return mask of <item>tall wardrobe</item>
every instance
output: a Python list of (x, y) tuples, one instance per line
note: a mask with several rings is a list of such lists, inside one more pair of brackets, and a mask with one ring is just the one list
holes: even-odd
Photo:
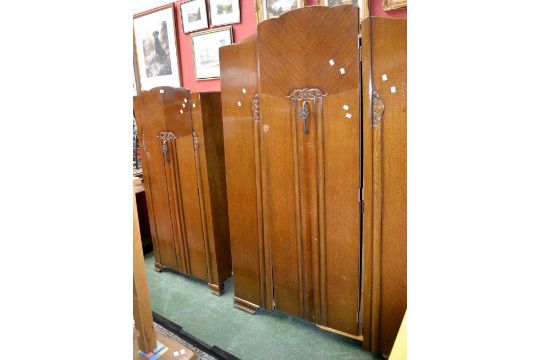
[(223, 121), (230, 233), (234, 278), (234, 306), (253, 313), (260, 307), (279, 310), (352, 335), (362, 335), (365, 349), (388, 354), (406, 308), (406, 163), (406, 94), (406, 21), (370, 18), (360, 24), (358, 6), (343, 5), (330, 8), (319, 6), (308, 7), (288, 12), (278, 18), (260, 22), (255, 35), (238, 44), (220, 48)]
[(144, 181), (157, 272), (166, 267), (206, 281), (213, 294), (220, 295), (224, 288), (223, 282), (231, 275), (231, 262), (225, 174), (223, 155), (223, 140), (220, 93), (191, 93), (185, 88), (158, 87), (134, 97), (135, 114), (142, 150)]

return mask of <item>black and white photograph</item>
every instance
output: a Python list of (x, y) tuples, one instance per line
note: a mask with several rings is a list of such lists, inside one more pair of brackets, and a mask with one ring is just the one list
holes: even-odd
[(175, 35), (176, 29), (174, 21), (173, 6), (134, 18), (134, 27), (139, 78), (142, 91), (157, 86), (180, 86), (180, 78), (178, 72), (178, 61), (176, 53), (176, 40)]
[(183, 32), (187, 33), (208, 28), (208, 19), (205, 0), (191, 0), (180, 4), (182, 23)]
[(215, 79), (220, 77), (219, 48), (223, 46), (232, 44), (233, 40), (232, 31), (232, 27), (226, 27), (197, 33), (192, 36), (193, 53), (195, 73), (196, 80)]
[(212, 26), (226, 25), (238, 23), (240, 22), (240, 9), (239, 0), (209, 0), (210, 11), (211, 19)]
[(358, 0), (323, 0), (323, 5), (328, 6), (332, 6), (348, 4), (357, 5), (358, 7)]

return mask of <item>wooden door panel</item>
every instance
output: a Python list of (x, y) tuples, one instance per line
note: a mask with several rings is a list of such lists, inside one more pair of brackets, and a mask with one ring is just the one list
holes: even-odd
[[(351, 334), (358, 334), (358, 328), (356, 314), (359, 307), (359, 291), (360, 217), (359, 189), (360, 181), (360, 128), (359, 89), (354, 89), (325, 98), (324, 125), (324, 158), (325, 212), (324, 216), (326, 225), (325, 258), (326, 278), (323, 278), (323, 286), (326, 290), (326, 304), (327, 326), (341, 330)], [(328, 109), (337, 109), (332, 112)], [(350, 119), (346, 114), (351, 114)]]
[(208, 279), (206, 254), (200, 208), (193, 146), (193, 136), (190, 134), (179, 138), (176, 142), (179, 150), (178, 154), (179, 174), (181, 186), (182, 200), (184, 212), (185, 231), (191, 274), (200, 279)]
[[(266, 305), (266, 287), (263, 238), (261, 176), (260, 171), (260, 117), (254, 118), (254, 111), (258, 113), (258, 68), (255, 35), (240, 43), (220, 48), (221, 87), (227, 190), (232, 262), (234, 278), (235, 305), (241, 308), (248, 306), (243, 300), (256, 305), (271, 307), (271, 299)], [(255, 311), (252, 306), (248, 311)]]
[(300, 205), (295, 175), (294, 147), (292, 133), (294, 128), (291, 119), (291, 108), (288, 100), (284, 97), (275, 97), (262, 94), (260, 100), (263, 111), (262, 156), (263, 179), (265, 191), (265, 196), (263, 212), (266, 218), (265, 225), (265, 241), (270, 243), (270, 252), (269, 257), (272, 265), (274, 296), (275, 308), (302, 317), (303, 290), (302, 286), (301, 225)]
[[(407, 306), (406, 295), (406, 125), (406, 20), (375, 18), (370, 18), (362, 22), (363, 54), (364, 61), (362, 65), (364, 87), (372, 89), (372, 93), (365, 93), (363, 99), (365, 120), (363, 129), (364, 145), (364, 231), (363, 235), (364, 273), (362, 296), (364, 305), (364, 348), (389, 355)], [(382, 80), (383, 73), (387, 81)]]
[[(360, 213), (358, 194), (360, 179), (359, 100), (358, 7), (345, 5), (333, 8), (311, 7), (287, 13), (279, 18), (260, 23), (258, 27), (258, 50), (260, 73), (260, 98), (263, 129), (262, 144), (264, 206), (265, 242), (270, 243), (275, 303), (276, 308), (352, 334), (358, 334)], [(308, 130), (306, 135), (303, 114), (307, 114)]]

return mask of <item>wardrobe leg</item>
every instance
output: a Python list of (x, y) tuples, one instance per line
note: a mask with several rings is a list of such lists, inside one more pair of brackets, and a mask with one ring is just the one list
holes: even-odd
[(234, 307), (245, 312), (252, 314), (254, 314), (259, 307), (258, 305), (254, 304), (242, 299), (235, 297), (233, 303)]
[(223, 282), (216, 285), (217, 284), (208, 283), (208, 286), (213, 294), (217, 296), (221, 296), (223, 294), (224, 290), (224, 284)]
[(154, 270), (157, 272), (161, 272), (165, 267), (165, 266), (159, 263), (155, 262), (154, 263)]

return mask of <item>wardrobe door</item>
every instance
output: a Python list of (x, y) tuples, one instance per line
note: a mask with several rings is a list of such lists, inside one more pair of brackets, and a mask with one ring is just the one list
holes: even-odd
[(181, 269), (182, 264), (177, 262), (177, 253), (182, 250), (177, 248), (178, 244), (175, 229), (175, 223), (171, 209), (175, 206), (174, 194), (170, 192), (170, 172), (167, 153), (162, 151), (162, 139), (166, 124), (166, 119), (163, 109), (163, 103), (173, 88), (156, 88), (149, 91), (145, 91), (134, 98), (137, 125), (140, 130), (140, 138), (143, 150), (143, 168), (145, 180), (145, 187), (150, 218), (156, 263), (156, 268), (166, 267), (177, 270)]
[(182, 260), (185, 264), (185, 273), (204, 280), (208, 280), (208, 266), (204, 241), (202, 221), (199, 200), (199, 189), (197, 181), (194, 145), (192, 129), (190, 94), (186, 89), (178, 89), (176, 101), (168, 104), (165, 109), (167, 116), (167, 128), (175, 134), (174, 146), (171, 150), (175, 157), (174, 166), (177, 178), (178, 198), (182, 200), (178, 207), (179, 211), (179, 223), (182, 230), (181, 245), (184, 252), (178, 256), (183, 256)]
[(363, 57), (362, 68), (364, 87), (373, 91), (364, 93), (363, 98), (365, 119), (363, 128), (364, 146), (364, 212), (363, 223), (364, 282), (362, 291), (364, 320), (363, 332), (364, 347), (370, 351), (389, 354), (406, 310), (406, 220), (407, 216), (406, 207), (406, 129), (407, 125), (406, 112), (406, 63), (406, 20), (379, 18), (370, 18), (362, 22)]
[(360, 108), (359, 101), (358, 6), (344, 5), (337, 7), (309, 7), (286, 13), (280, 17), (260, 23), (257, 36), (260, 77), (260, 104), (262, 116), (262, 146), (264, 238), (271, 249), (266, 255), (272, 265), (275, 308), (351, 334), (358, 334), (359, 289), (360, 225), (359, 187), (360, 183)]
[(260, 121), (258, 91), (258, 66), (256, 48), (256, 36), (254, 35), (240, 43), (220, 48), (221, 91), (226, 171), (229, 221), (232, 261), (234, 277), (234, 306), (252, 313), (261, 305), (272, 308), (271, 278), (268, 282), (269, 290), (266, 290), (265, 274), (270, 275), (270, 271), (265, 272), (263, 234), (260, 153)]

